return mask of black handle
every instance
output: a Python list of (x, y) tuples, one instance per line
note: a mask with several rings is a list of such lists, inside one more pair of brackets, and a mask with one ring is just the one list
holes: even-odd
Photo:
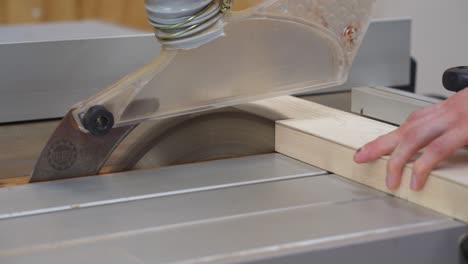
[(462, 90), (467, 87), (468, 87), (468, 66), (461, 66), (459, 67), (451, 68), (445, 71), (443, 75), (443, 84), (446, 89), (454, 92), (458, 92)]

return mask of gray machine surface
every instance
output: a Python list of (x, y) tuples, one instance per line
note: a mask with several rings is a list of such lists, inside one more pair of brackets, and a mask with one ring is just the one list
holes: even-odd
[(0, 43), (5, 44), (25, 43), (48, 42), (53, 42), (58, 41), (103, 38), (110, 38), (122, 36), (136, 36), (146, 33), (143, 31), (127, 27), (120, 25), (119, 26), (107, 22), (94, 20), (83, 20), (78, 22), (52, 22), (37, 24), (22, 24), (6, 25), (0, 26)]
[(102, 177), (92, 177), (1, 189), (0, 263), (256, 263), (459, 263), (458, 240), (467, 230), (465, 225), (433, 212), (351, 182), (278, 154), (264, 155), (179, 166), (148, 171), (123, 173)]
[(361, 87), (357, 88), (353, 88), (351, 98), (351, 112), (390, 123), (399, 125), (403, 123), (411, 113), (417, 110), (434, 104), (440, 102), (440, 100), (420, 95), (413, 94), (411, 93), (383, 87)]
[(324, 92), (331, 92), (346, 91), (354, 87), (369, 86), (387, 86), (392, 87), (408, 85), (410, 81), (411, 55), (411, 27), (412, 21), (409, 19), (384, 19), (380, 20), (374, 20), (370, 25), (350, 72), (348, 82), (344, 85), (328, 89)]
[[(0, 26), (0, 108), (0, 123), (55, 118), (62, 117), (73, 104), (95, 94), (100, 90), (120, 79), (128, 73), (146, 64), (159, 53), (159, 46), (153, 34), (95, 21), (14, 26)], [(409, 83), (410, 39), (411, 21), (406, 19), (397, 20), (380, 20), (372, 22), (352, 69), (349, 81), (346, 85), (325, 90), (327, 92), (348, 90), (353, 87), (379, 84), (387, 86), (405, 85)]]
[(159, 46), (155, 40), (153, 34), (97, 21), (85, 21), (83, 22), (58, 23), (35, 25), (0, 26), (0, 83), (0, 123), (62, 117), (72, 105), (94, 94), (150, 61), (154, 57), (148, 54), (158, 54)]
[[(458, 242), (468, 231), (466, 224), (330, 174), (322, 170), (278, 154), (269, 154), (141, 171), (137, 171), (4, 188), (0, 190), (0, 263), (267, 263), (412, 263), (466, 263), (460, 256)], [(45, 25), (57, 29), (53, 35), (32, 35), (30, 26), (23, 27), (25, 35), (8, 36), (1, 33), (12, 29), (0, 28), (0, 57), (5, 58), (0, 64), (0, 122), (6, 122), (61, 117), (71, 104), (88, 96), (150, 60), (149, 51), (159, 51), (153, 35), (93, 22), (82, 22), (89, 24)], [(409, 82), (409, 39), (410, 21), (405, 20), (373, 22), (347, 86), (336, 88), (340, 91), (363, 85), (401, 85)], [(382, 98), (382, 89), (361, 89), (366, 99), (353, 98), (353, 109), (364, 107), (366, 116), (387, 121), (400, 111), (403, 117), (415, 104), (406, 93)], [(344, 100), (349, 100), (349, 94), (336, 93)], [(407, 109), (400, 106), (401, 102), (413, 105)]]

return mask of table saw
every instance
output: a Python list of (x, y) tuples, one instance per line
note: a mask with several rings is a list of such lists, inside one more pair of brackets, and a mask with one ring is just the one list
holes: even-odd
[[(17, 65), (0, 61), (1, 106), (11, 110), (0, 110), (2, 156), (0, 161), (3, 187), (0, 191), (0, 263), (328, 263), (466, 263), (463, 248), (468, 227), (465, 223), (348, 180), (313, 166), (274, 152), (274, 121), (284, 118), (281, 112), (255, 102), (232, 105), (228, 107), (147, 122), (134, 130), (120, 145), (96, 175), (28, 184), (29, 173), (47, 140), (71, 103), (82, 100), (130, 71), (148, 63), (148, 58), (140, 55), (160, 49), (154, 44), (153, 35), (96, 22), (14, 27), (16, 32), (26, 32), (13, 41), (1, 39), (0, 54), (16, 54)], [(296, 95), (302, 98), (389, 123), (401, 124), (411, 111), (438, 102), (434, 99), (380, 86), (401, 86), (410, 83), (409, 20), (374, 21), (358, 55), (347, 83), (337, 87)], [(97, 60), (91, 56), (60, 59), (71, 52), (111, 57), (116, 67), (95, 67), (87, 73), (89, 81), (77, 91), (75, 82), (67, 82), (73, 69), (84, 69)], [(38, 51), (54, 51), (52, 71), (36, 66), (51, 58)], [(129, 59), (116, 56), (129, 46), (142, 51)], [(56, 35), (46, 37), (28, 33), (53, 27)], [(14, 71), (18, 65), (28, 67), (20, 81)], [(35, 100), (26, 95), (30, 91), (48, 101)], [(34, 57), (21, 55), (25, 49), (33, 51)], [(103, 70), (102, 78), (97, 78), (95, 70)], [(61, 66), (64, 70), (57, 77), (56, 72)]]

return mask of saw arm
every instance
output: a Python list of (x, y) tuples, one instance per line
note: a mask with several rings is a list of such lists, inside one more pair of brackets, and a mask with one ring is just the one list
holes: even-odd
[(75, 105), (50, 139), (39, 158), (30, 181), (41, 181), (83, 176), (96, 174), (118, 144), (135, 126), (142, 122), (245, 103), (251, 101), (339, 85), (345, 82), (352, 63), (367, 28), (374, 0), (344, 0), (334, 1), (322, 0), (308, 1), (266, 0), (255, 6), (242, 11), (229, 11), (230, 1), (188, 0), (175, 1), (161, 0), (147, 0), (146, 5), (149, 21), (155, 28), (156, 36), (162, 45), (160, 54), (149, 64), (130, 74), (93, 97)]

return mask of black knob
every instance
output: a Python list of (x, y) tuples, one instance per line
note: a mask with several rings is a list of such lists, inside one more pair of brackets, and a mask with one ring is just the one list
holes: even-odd
[(443, 84), (446, 89), (451, 91), (458, 92), (462, 90), (467, 87), (468, 87), (468, 66), (463, 66), (459, 67), (451, 68), (445, 71), (443, 75)]
[(460, 243), (460, 249), (461, 253), (464, 258), (464, 260), (468, 261), (468, 235), (465, 235), (462, 239)]
[(83, 117), (82, 121), (84, 128), (88, 130), (92, 135), (97, 136), (103, 136), (107, 134), (113, 128), (114, 122), (114, 118), (112, 113), (108, 111), (104, 106), (97, 105), (88, 109), (88, 110)]

